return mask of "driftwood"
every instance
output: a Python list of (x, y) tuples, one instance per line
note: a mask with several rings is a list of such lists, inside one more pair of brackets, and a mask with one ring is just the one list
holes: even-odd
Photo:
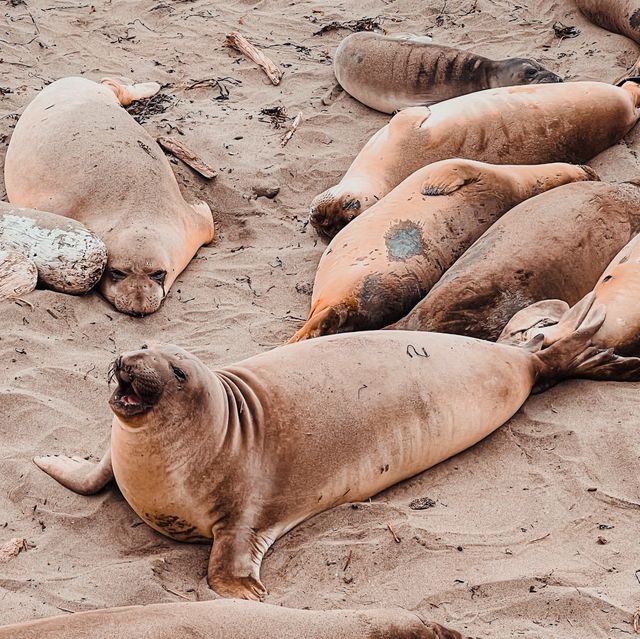
[[(41, 285), (63, 293), (76, 294), (86, 293), (99, 281), (107, 261), (107, 251), (103, 242), (79, 222), (47, 212), (19, 208), (5, 202), (0, 202), (0, 249), (16, 251), (36, 265), (38, 280)], [(4, 288), (4, 275), (0, 274), (0, 287)]]
[(182, 161), (205, 178), (210, 179), (216, 177), (216, 172), (193, 152), (178, 140), (160, 135), (156, 140), (160, 146)]
[(269, 78), (274, 85), (278, 85), (282, 78), (283, 73), (275, 64), (274, 62), (237, 32), (232, 32), (226, 36), (225, 44), (239, 51), (261, 68)]
[(0, 249), (0, 301), (10, 299), (18, 298), (30, 292), (36, 287), (38, 276), (37, 269), (33, 261), (16, 251)]
[(0, 564), (5, 563), (18, 555), (22, 550), (26, 550), (27, 546), (26, 538), (14, 538), (0, 546)]
[(293, 121), (288, 131), (286, 132), (281, 141), (281, 146), (284, 147), (289, 141), (299, 126), (301, 122), (302, 118), (302, 112), (299, 112)]

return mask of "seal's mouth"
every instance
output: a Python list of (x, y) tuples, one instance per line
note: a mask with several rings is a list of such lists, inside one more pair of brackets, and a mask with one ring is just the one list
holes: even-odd
[(109, 403), (114, 413), (123, 417), (131, 417), (141, 415), (147, 412), (157, 404), (162, 396), (163, 386), (159, 376), (154, 369), (137, 364), (130, 365), (120, 357), (112, 365), (110, 372), (110, 381), (115, 378), (118, 384), (111, 397)]

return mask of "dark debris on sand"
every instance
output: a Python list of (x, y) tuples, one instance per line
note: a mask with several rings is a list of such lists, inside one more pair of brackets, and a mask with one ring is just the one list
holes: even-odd
[(578, 36), (582, 32), (574, 26), (567, 26), (560, 22), (555, 22), (553, 25), (554, 32), (556, 37), (561, 39), (574, 38)]
[(268, 122), (276, 129), (281, 127), (286, 122), (291, 119), (287, 113), (286, 107), (282, 106), (276, 106), (274, 107), (268, 107), (261, 109), (260, 114), (262, 116), (266, 116), (267, 120), (263, 117), (259, 118), (259, 121), (264, 122)]
[(331, 22), (323, 26), (317, 31), (313, 33), (314, 36), (321, 35), (335, 30), (346, 29), (354, 32), (369, 31), (378, 31), (386, 34), (386, 32), (382, 25), (385, 16), (377, 16), (373, 17), (364, 18), (342, 22), (336, 21)]
[(152, 116), (164, 113), (174, 101), (174, 97), (169, 94), (161, 92), (147, 99), (138, 100), (126, 108), (129, 114), (140, 124), (144, 123)]

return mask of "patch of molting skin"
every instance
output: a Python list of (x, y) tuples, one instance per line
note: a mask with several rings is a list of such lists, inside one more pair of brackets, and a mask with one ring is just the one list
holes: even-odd
[(424, 254), (426, 247), (422, 234), (421, 227), (414, 222), (405, 220), (395, 224), (385, 233), (385, 242), (387, 249), (387, 256), (390, 261), (405, 261), (413, 257)]
[(629, 21), (632, 28), (636, 29), (640, 28), (640, 9), (637, 9), (630, 17)]
[(196, 532), (196, 527), (191, 525), (183, 519), (173, 515), (151, 515), (145, 512), (145, 518), (154, 524), (158, 528), (162, 530), (170, 537), (183, 541), (200, 542), (211, 541)]

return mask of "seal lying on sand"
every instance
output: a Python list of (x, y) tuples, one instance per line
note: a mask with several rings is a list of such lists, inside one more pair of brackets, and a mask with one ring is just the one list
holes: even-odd
[(0, 627), (0, 639), (151, 639), (294, 639), (463, 639), (462, 635), (438, 624), (424, 621), (418, 614), (399, 609), (343, 610), (316, 611), (292, 609), (246, 601), (215, 600), (208, 601), (131, 606), (82, 612)]
[[(611, 348), (616, 354), (631, 355), (640, 355), (640, 253), (640, 235), (638, 235), (615, 256), (598, 281), (592, 293), (586, 295), (592, 304), (601, 304), (607, 309), (605, 322), (592, 338), (593, 344), (601, 348)], [(526, 341), (534, 334), (544, 334), (545, 344), (556, 342), (558, 331), (562, 330), (562, 318), (575, 311), (564, 301), (551, 299), (540, 302), (524, 309), (513, 317), (500, 336), (500, 342), (516, 344)], [(602, 370), (597, 370), (597, 379), (607, 379)], [(618, 373), (615, 378), (620, 378)]]
[(357, 32), (345, 37), (337, 48), (334, 58), (334, 73), (341, 86), (356, 99), (368, 106), (379, 111), (390, 113), (406, 107), (428, 105), (462, 95), (491, 88), (549, 82), (562, 82), (561, 78), (543, 67), (534, 60), (526, 58), (511, 58), (504, 60), (491, 60), (472, 52), (430, 43), (430, 38), (407, 34), (384, 35), (373, 32)]
[(599, 26), (610, 31), (615, 32), (633, 39), (636, 43), (640, 44), (640, 0), (576, 0), (576, 4), (582, 13), (590, 20)]
[(319, 233), (331, 237), (352, 219), (366, 210), (416, 170), (435, 161), (456, 157), (460, 157), (498, 164), (536, 164), (558, 161), (564, 161), (582, 164), (623, 137), (634, 125), (640, 116), (640, 87), (634, 82), (626, 82), (622, 87), (596, 82), (573, 82), (492, 89), (448, 100), (430, 107), (414, 107), (403, 110), (371, 138), (356, 158), (339, 184), (318, 195), (311, 203), (310, 221)]
[(75, 219), (83, 223), (103, 240), (108, 249), (108, 264), (100, 284), (101, 293), (121, 312), (142, 315), (156, 311), (176, 278), (188, 264), (200, 246), (211, 241), (214, 235), (214, 225), (209, 207), (201, 202), (190, 206), (183, 198), (168, 160), (156, 142), (121, 106), (137, 98), (151, 95), (159, 89), (158, 85), (122, 85), (110, 79), (99, 84), (86, 79), (73, 77), (59, 80), (49, 85), (28, 105), (15, 128), (7, 152), (5, 164), (5, 179), (8, 198), (15, 205), (48, 211)]
[(430, 289), (463, 252), (504, 213), (527, 198), (571, 181), (599, 179), (591, 168), (559, 163), (529, 166), (507, 165), (491, 165), (469, 160), (454, 159), (437, 162), (415, 172), (381, 200), (337, 234), (324, 252), (316, 274), (308, 319), (291, 341), (333, 333), (381, 328), (405, 315)]
[[(444, 275), (422, 301), (404, 318), (389, 327), (402, 330), (419, 330), (461, 334), (495, 341), (507, 323), (518, 311), (538, 301), (556, 297), (572, 306), (592, 289), (606, 266), (640, 229), (640, 186), (633, 183), (612, 184), (599, 182), (589, 182), (566, 185), (535, 197), (513, 208), (480, 237)], [(559, 313), (567, 309), (566, 303)]]
[(479, 442), (513, 415), (535, 387), (544, 388), (566, 376), (580, 363), (615, 366), (628, 360), (589, 347), (589, 340), (605, 319), (601, 306), (592, 308), (579, 327), (572, 326), (564, 339), (537, 353), (541, 336), (521, 348), (436, 333), (377, 331), (329, 336), (281, 347), (212, 372), (198, 358), (174, 346), (160, 345), (121, 355), (112, 366), (118, 385), (109, 401), (115, 416), (112, 425), (110, 450), (98, 464), (76, 457), (53, 456), (35, 457), (34, 462), (63, 485), (82, 494), (97, 492), (114, 477), (126, 501), (143, 520), (160, 532), (180, 541), (214, 540), (208, 568), (208, 585), (222, 596), (257, 599), (266, 593), (259, 576), (263, 556), (274, 541), (305, 519), (342, 503), (363, 500)]

